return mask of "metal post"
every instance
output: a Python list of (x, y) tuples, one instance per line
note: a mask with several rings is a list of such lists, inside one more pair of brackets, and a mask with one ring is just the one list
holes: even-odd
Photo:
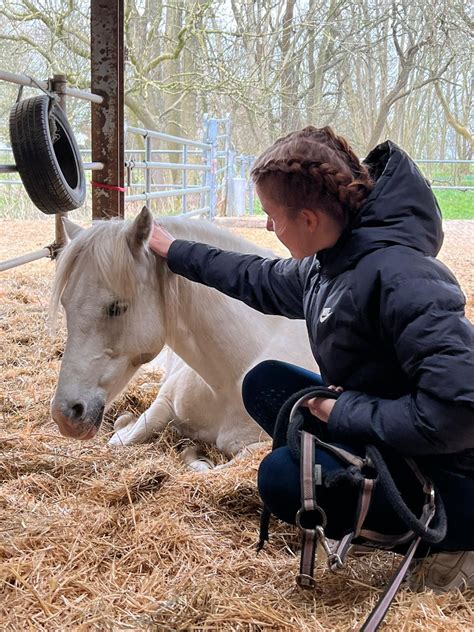
[(123, 117), (124, 91), (123, 79), (124, 57), (123, 34), (124, 0), (91, 0), (91, 91), (105, 98), (104, 103), (92, 105), (92, 161), (103, 162), (105, 168), (94, 175), (94, 180), (97, 184), (92, 191), (92, 211), (93, 219), (100, 219), (124, 216), (124, 121)]
[[(187, 188), (187, 169), (184, 167), (182, 177), (182, 187), (185, 191)], [(188, 162), (188, 149), (187, 145), (183, 145), (183, 163), (185, 166)], [(187, 200), (186, 193), (184, 193), (182, 199), (182, 213), (187, 212)]]
[(232, 215), (235, 206), (234, 193), (233, 181), (234, 177), (235, 161), (236, 154), (235, 150), (230, 149), (228, 153), (228, 158), (226, 176), (227, 180), (226, 185), (226, 198), (225, 215)]
[(209, 199), (209, 216), (211, 220), (216, 216), (217, 204), (217, 189), (216, 191), (217, 180), (216, 176), (217, 164), (216, 151), (217, 153), (217, 143), (218, 121), (215, 119), (208, 119), (208, 137), (207, 141), (211, 146), (209, 150), (209, 160), (211, 168), (209, 172), (209, 184), (210, 188)]
[[(148, 164), (147, 164), (145, 170), (145, 194), (147, 195), (146, 200), (147, 206), (149, 200), (152, 199), (148, 197), (151, 192), (151, 170)], [(151, 139), (148, 133), (145, 137), (145, 159), (146, 163), (148, 163), (152, 161)]]
[[(53, 78), (51, 82), (53, 90), (59, 95), (59, 104), (64, 113), (67, 114), (67, 104), (65, 91), (67, 84), (67, 77), (63, 74), (54, 74)], [(60, 212), (55, 215), (55, 244), (59, 249), (66, 244), (67, 239), (62, 219), (67, 217), (67, 212)]]
[(224, 175), (225, 181), (223, 189), (224, 191), (223, 216), (227, 216), (227, 209), (230, 186), (230, 163), (232, 150), (231, 149), (231, 123), (230, 116), (228, 113), (226, 116), (225, 127), (226, 136), (225, 141), (225, 149), (224, 160), (225, 168)]
[(244, 179), (245, 179), (245, 156), (243, 155), (241, 155), (241, 160), (240, 173), (240, 177)]
[[(208, 134), (209, 120), (208, 114), (206, 112), (203, 117), (203, 142), (207, 143)], [(201, 162), (207, 166), (209, 166), (209, 151), (206, 149), (202, 149), (202, 155)], [(200, 205), (202, 209), (209, 205), (206, 202), (208, 197), (206, 193), (202, 193), (200, 197)], [(209, 185), (209, 173), (207, 169), (203, 173), (203, 178), (202, 185), (205, 187)]]
[(249, 213), (250, 215), (254, 215), (254, 201), (255, 189), (254, 182), (250, 174), (252, 166), (253, 161), (253, 157), (249, 157), (249, 178), (248, 182), (249, 192)]

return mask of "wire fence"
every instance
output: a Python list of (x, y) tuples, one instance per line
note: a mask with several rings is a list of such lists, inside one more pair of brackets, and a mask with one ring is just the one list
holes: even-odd
[[(129, 126), (125, 127), (125, 146), (124, 159), (127, 214), (134, 214), (145, 202), (157, 215), (172, 214), (205, 216), (212, 219), (217, 215), (252, 215), (261, 210), (256, 198), (250, 172), (255, 156), (237, 154), (232, 142), (230, 117), (216, 118), (204, 115), (202, 139), (191, 139), (172, 135), (159, 131)], [(0, 151), (0, 219), (46, 217), (34, 209), (16, 172), (11, 147), (2, 147)], [(453, 159), (417, 159), (417, 163), (435, 190), (439, 192), (468, 193), (474, 190), (474, 161)], [(34, 87), (47, 92), (55, 89), (53, 80), (42, 82), (29, 77), (0, 71), (0, 79), (20, 85), (19, 99), (24, 86)], [(60, 94), (100, 103), (101, 96), (63, 86)], [(92, 162), (91, 149), (83, 148), (81, 153), (89, 181), (91, 171), (103, 168), (104, 164)], [(88, 186), (88, 194), (82, 208), (74, 212), (75, 218), (88, 219), (92, 216), (91, 190)]]
[[(249, 173), (255, 156), (239, 154), (233, 149), (231, 135), (231, 122), (229, 118), (217, 119), (204, 117), (202, 141), (177, 137), (160, 132), (132, 127), (126, 127), (125, 169), (126, 213), (133, 215), (144, 204), (148, 204), (156, 215), (181, 214), (186, 216), (205, 215), (212, 218), (218, 215), (237, 216), (254, 214), (260, 210)], [(416, 162), (436, 192), (448, 191), (470, 193), (474, 192), (474, 160), (453, 160), (417, 159)], [(17, 173), (13, 171), (0, 173), (0, 219), (48, 219), (48, 216), (37, 211), (21, 186), (22, 182)], [(73, 212), (73, 217), (86, 220), (92, 217), (90, 187), (82, 209)], [(0, 164), (9, 165), (13, 164), (12, 148), (0, 148)], [(83, 147), (81, 153), (90, 181), (91, 159), (91, 150)]]
[[(229, 116), (219, 119), (205, 116), (203, 122), (203, 140), (197, 140), (174, 136), (162, 132), (129, 126), (125, 128), (126, 148), (124, 154), (127, 214), (147, 203), (156, 214), (205, 215), (212, 219), (218, 214), (222, 215), (234, 206), (234, 194), (233, 179), (245, 179), (248, 188), (250, 157), (238, 155), (231, 143), (231, 124)], [(0, 218), (26, 218), (36, 211), (23, 190), (16, 188), (22, 183), (17, 174), (13, 161), (13, 153), (10, 147), (0, 148)], [(84, 167), (90, 173), (87, 177), (91, 180), (90, 171), (97, 168), (96, 163), (91, 162), (91, 149), (84, 147), (81, 151)], [(89, 187), (88, 195), (82, 208), (74, 212), (74, 217), (91, 218), (91, 199)], [(250, 198), (253, 206), (253, 187), (251, 187)]]
[[(125, 128), (125, 147), (124, 158), (127, 213), (131, 214), (145, 203), (157, 214), (205, 215), (211, 219), (218, 215), (250, 215), (260, 211), (250, 174), (254, 156), (237, 154), (232, 142), (230, 117), (214, 118), (204, 115), (202, 139), (191, 139), (172, 135), (159, 131), (129, 126)], [(0, 151), (0, 218), (47, 218), (35, 209), (28, 197), (16, 172), (11, 147), (2, 147)], [(474, 190), (474, 161), (453, 159), (420, 159), (416, 161), (433, 188), (438, 192), (468, 193)], [(103, 101), (102, 96), (68, 87), (62, 74), (47, 81), (39, 81), (31, 77), (0, 71), (0, 80), (20, 85), (18, 99), (24, 87), (32, 87), (48, 93), (55, 92), (60, 102), (67, 96), (98, 103)], [(92, 162), (90, 149), (82, 148), (84, 167), (90, 180), (90, 171), (104, 169), (104, 163)], [(88, 194), (82, 208), (73, 212), (75, 218), (89, 219), (92, 215), (91, 190), (88, 186)]]

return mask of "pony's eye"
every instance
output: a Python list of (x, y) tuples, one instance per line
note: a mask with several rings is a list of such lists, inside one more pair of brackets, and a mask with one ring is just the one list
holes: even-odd
[(128, 309), (128, 305), (125, 301), (116, 300), (108, 305), (106, 308), (106, 312), (108, 317), (115, 317), (123, 315)]

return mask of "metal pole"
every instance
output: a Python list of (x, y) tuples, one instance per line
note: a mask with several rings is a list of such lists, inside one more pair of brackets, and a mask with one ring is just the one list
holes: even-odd
[(233, 216), (235, 209), (235, 188), (234, 183), (236, 151), (231, 149), (229, 152), (229, 160), (227, 174), (227, 192), (226, 211), (226, 215)]
[[(49, 82), (36, 80), (29, 76), (16, 74), (1, 70), (0, 71), (0, 81), (5, 81), (7, 82), (30, 87), (47, 90), (49, 88), (48, 83)], [(67, 95), (97, 103), (100, 103), (104, 100), (100, 96), (92, 94), (89, 92), (65, 87), (65, 94)]]
[[(250, 215), (254, 216), (254, 201), (255, 189), (254, 182), (249, 172), (249, 179), (248, 183), (249, 191), (249, 211)], [(249, 157), (249, 170), (251, 171), (253, 161), (253, 157)]]
[[(151, 169), (148, 163), (145, 170), (145, 194), (147, 195), (146, 202), (151, 198), (148, 197), (151, 192)], [(151, 139), (149, 135), (145, 135), (145, 159), (147, 163), (151, 162), (152, 160), (151, 143)]]
[[(101, 219), (124, 216), (124, 124), (123, 113), (124, 97), (123, 74), (124, 62), (123, 29), (124, 0), (91, 0), (91, 91), (105, 98), (102, 105), (92, 105), (92, 162), (104, 162), (104, 169), (95, 173), (94, 180), (97, 184), (92, 191), (92, 219)], [(101, 188), (101, 183), (109, 188)]]
[(217, 166), (217, 160), (216, 156), (217, 148), (217, 141), (218, 121), (215, 119), (209, 119), (208, 124), (208, 137), (207, 141), (211, 146), (209, 153), (210, 168), (209, 175), (209, 184), (210, 188), (209, 199), (209, 217), (212, 221), (216, 215), (217, 205), (217, 192), (216, 188), (217, 182), (216, 174)]
[(225, 150), (224, 158), (224, 162), (225, 170), (223, 176), (225, 180), (224, 185), (224, 195), (222, 215), (227, 216), (227, 209), (230, 185), (230, 171), (231, 149), (231, 124), (230, 115), (226, 114), (225, 129), (226, 135), (224, 152)]
[[(204, 140), (202, 151), (202, 162), (206, 164), (206, 169), (203, 173), (203, 187), (208, 187), (210, 179), (210, 148), (204, 148), (204, 143), (207, 143), (209, 126), (209, 118), (207, 112), (203, 117), (203, 142)], [(209, 195), (206, 193), (202, 193), (201, 196), (200, 206), (203, 208), (209, 205), (208, 201)]]
[[(186, 190), (187, 188), (187, 170), (188, 169), (184, 168), (182, 178), (182, 188)], [(183, 164), (186, 165), (188, 161), (188, 149), (187, 145), (183, 145)], [(182, 213), (187, 213), (187, 199), (186, 194), (183, 194), (182, 201)]]
[[(65, 90), (67, 85), (67, 77), (63, 74), (54, 74), (52, 84), (53, 89), (59, 96), (59, 105), (66, 115), (67, 113), (67, 103)], [(60, 212), (55, 215), (55, 244), (60, 248), (66, 244), (67, 240), (65, 231), (62, 219), (67, 217), (67, 212)]]
[(0, 272), (17, 267), (24, 264), (43, 258), (47, 257), (51, 257), (51, 250), (48, 248), (43, 248), (43, 249), (30, 253), (2, 262), (0, 262)]

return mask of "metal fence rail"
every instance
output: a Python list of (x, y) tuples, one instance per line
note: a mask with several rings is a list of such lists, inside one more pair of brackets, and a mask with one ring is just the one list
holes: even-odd
[[(18, 98), (20, 98), (24, 86), (38, 89), (57, 99), (60, 107), (65, 111), (66, 107), (66, 95), (72, 97), (86, 100), (92, 103), (102, 104), (104, 100), (102, 96), (87, 92), (67, 87), (65, 76), (58, 74), (47, 81), (39, 81), (29, 76), (16, 74), (0, 70), (0, 80), (20, 86)], [(62, 217), (66, 213), (59, 213), (54, 217), (55, 227), (55, 242), (37, 251), (16, 257), (6, 261), (0, 262), (0, 272), (43, 258), (55, 258), (60, 248), (65, 242), (64, 228), (62, 224)], [(0, 164), (0, 173), (14, 173), (18, 171), (15, 164)], [(85, 163), (84, 167), (93, 170), (103, 170), (104, 164), (100, 162)], [(13, 183), (21, 183), (21, 181), (9, 181)], [(0, 177), (0, 184), (5, 182)]]
[[(150, 202), (157, 199), (181, 197), (181, 212), (187, 215), (210, 214), (210, 204), (205, 202), (209, 196), (210, 189), (205, 180), (205, 173), (211, 169), (209, 162), (209, 154), (212, 148), (212, 144), (127, 125), (125, 133), (140, 136), (144, 143), (144, 150), (125, 150), (129, 157), (125, 161), (127, 189), (141, 189), (140, 193), (127, 193), (125, 197), (125, 203), (140, 201)], [(181, 172), (173, 177), (181, 176), (181, 182), (157, 182), (155, 176), (159, 170), (170, 172)], [(189, 194), (200, 194), (198, 207), (188, 212), (187, 203)], [(196, 172), (197, 182), (188, 186), (188, 172)], [(173, 148), (153, 147), (154, 142), (172, 144)], [(168, 160), (155, 160), (153, 155), (165, 156)], [(141, 183), (134, 178), (137, 169)], [(190, 162), (192, 158), (197, 158), (198, 162)], [(157, 192), (157, 188), (164, 189)], [(178, 149), (174, 148), (177, 144)]]
[[(217, 214), (219, 206), (225, 207), (226, 203), (228, 160), (231, 150), (230, 127), (230, 117), (218, 119), (204, 115), (203, 141), (186, 138), (146, 129), (128, 126), (125, 133), (140, 137), (144, 145), (144, 149), (125, 149), (126, 186), (130, 191), (125, 197), (125, 202), (150, 201), (168, 198), (180, 198), (179, 208), (174, 207), (175, 212), (185, 216), (206, 215), (211, 219)], [(167, 182), (163, 182), (166, 172), (174, 174)], [(133, 189), (143, 189), (140, 193), (131, 191)], [(157, 141), (162, 146), (156, 147)]]
[[(467, 184), (463, 181), (474, 182), (474, 173), (471, 172), (470, 166), (474, 164), (474, 160), (460, 159), (416, 159), (415, 162), (419, 165), (423, 172), (430, 182), (433, 189), (440, 190), (447, 190), (470, 191), (474, 190), (474, 185)], [(433, 169), (439, 165), (437, 172)]]
[[(222, 193), (227, 187), (226, 179), (228, 156), (230, 149), (230, 118), (217, 119), (206, 116), (204, 120), (204, 137), (202, 141), (180, 137), (153, 130), (130, 126), (126, 127), (125, 133), (141, 137), (145, 149), (125, 149), (126, 186), (128, 193), (125, 197), (125, 202), (150, 201), (166, 198), (181, 199), (181, 214), (188, 216), (207, 214), (211, 219), (216, 215), (218, 203), (225, 203)], [(51, 95), (56, 91), (59, 102), (64, 108), (66, 95), (99, 104), (104, 102), (103, 96), (67, 87), (64, 76), (58, 75), (47, 81), (41, 81), (29, 76), (0, 71), (0, 79), (20, 86), (19, 99), (23, 87), (37, 88)], [(13, 185), (22, 184), (21, 180), (1, 177), (6, 174), (12, 174), (18, 171), (16, 166), (12, 162), (0, 164), (0, 185)], [(165, 172), (181, 173), (181, 182), (160, 182), (156, 175)], [(83, 167), (90, 171), (102, 171), (106, 165), (102, 162), (96, 161), (83, 161)], [(60, 218), (56, 217), (56, 241), (60, 242), (63, 236)], [(157, 141), (174, 147), (152, 147)], [(3, 148), (0, 153), (12, 154), (12, 148)], [(84, 154), (90, 154), (92, 150), (80, 150)], [(133, 177), (141, 171), (141, 176)]]
[[(202, 140), (190, 139), (154, 130), (131, 126), (125, 126), (125, 134), (140, 146), (125, 148), (124, 153), (126, 204), (142, 201), (149, 204), (167, 199), (172, 212), (185, 216), (205, 215), (212, 220), (218, 213), (232, 215), (253, 214), (255, 197), (250, 171), (255, 157), (236, 153), (231, 144), (231, 122), (229, 116), (222, 118), (212, 118), (205, 114)], [(474, 178), (472, 171), (473, 160), (441, 159), (415, 159), (434, 189), (441, 190), (472, 191)], [(21, 90), (24, 86), (38, 89), (50, 94), (55, 92), (60, 104), (65, 109), (65, 96), (83, 99), (96, 104), (103, 104), (103, 96), (68, 87), (62, 74), (46, 81), (39, 81), (29, 76), (0, 71), (0, 80), (19, 85)], [(0, 270), (48, 256), (54, 257), (54, 245), (0, 264)], [(21, 181), (3, 176), (17, 172), (16, 166), (10, 162), (0, 164), (0, 185), (19, 185)], [(87, 171), (102, 171), (108, 166), (103, 162), (90, 160), (92, 150), (84, 149), (80, 152), (89, 159), (82, 163)], [(56, 242), (60, 243), (64, 238), (60, 216), (56, 216)], [(0, 153), (11, 155), (12, 148), (3, 148)]]
[[(16, 74), (0, 70), (0, 80), (26, 87), (38, 88), (43, 91), (50, 91), (54, 88), (52, 85), (53, 81), (40, 81), (26, 75)], [(62, 94), (100, 104), (102, 104), (104, 100), (101, 96), (89, 92), (71, 88), (66, 86), (62, 91)]]

